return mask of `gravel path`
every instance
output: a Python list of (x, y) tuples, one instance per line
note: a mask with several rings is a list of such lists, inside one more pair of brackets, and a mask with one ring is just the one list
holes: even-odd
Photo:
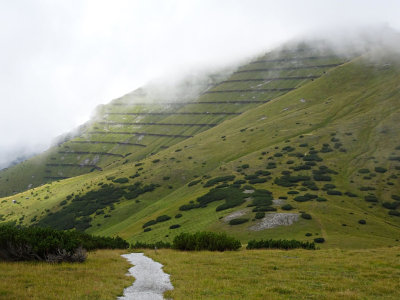
[(124, 296), (117, 298), (123, 300), (163, 300), (163, 293), (168, 290), (172, 290), (173, 288), (168, 274), (164, 273), (162, 269), (163, 265), (154, 261), (150, 258), (146, 257), (143, 253), (133, 253), (122, 255), (122, 256), (135, 266), (129, 269), (130, 275), (136, 279), (132, 286), (129, 287), (124, 290)]

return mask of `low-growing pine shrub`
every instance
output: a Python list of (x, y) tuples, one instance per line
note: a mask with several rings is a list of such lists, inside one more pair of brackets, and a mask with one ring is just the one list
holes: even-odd
[(255, 215), (255, 219), (261, 219), (265, 217), (265, 212), (257, 212)]
[(119, 237), (112, 238), (110, 237), (100, 237), (91, 235), (76, 231), (60, 231), (49, 228), (31, 227), (17, 227), (10, 225), (0, 225), (0, 260), (17, 261), (24, 261), (35, 260), (51, 262), (83, 262), (86, 258), (86, 251), (108, 248), (115, 249), (125, 249), (130, 246), (126, 241)]
[(193, 234), (187, 233), (182, 233), (174, 238), (172, 247), (177, 250), (196, 251), (204, 250), (215, 251), (237, 250), (242, 247), (240, 241), (223, 233), (203, 232), (198, 232)]
[(253, 240), (249, 241), (247, 246), (246, 249), (283, 249), (287, 250), (292, 249), (301, 248), (309, 250), (315, 250), (315, 243), (296, 241), (298, 240), (274, 240), (270, 239), (268, 240)]
[(325, 239), (321, 237), (317, 238), (315, 238), (314, 241), (316, 243), (324, 243), (325, 241)]
[(237, 225), (242, 224), (249, 221), (249, 219), (247, 218), (235, 218), (237, 219), (233, 219), (229, 221), (229, 224), (232, 225)]

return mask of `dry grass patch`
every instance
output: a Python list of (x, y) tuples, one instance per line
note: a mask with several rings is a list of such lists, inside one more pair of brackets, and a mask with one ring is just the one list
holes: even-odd
[(124, 259), (120, 255), (127, 252), (123, 250), (97, 250), (99, 251), (89, 253), (87, 261), (83, 263), (70, 263), (52, 264), (40, 262), (0, 262), (0, 299), (16, 299), (20, 300), (27, 299), (116, 299), (116, 297), (122, 295), (124, 288), (132, 284), (133, 278), (126, 276), (128, 269), (132, 266)]
[(313, 251), (301, 250), (284, 251), (280, 250), (245, 250), (233, 252), (216, 253), (212, 252), (177, 252), (173, 250), (158, 250), (157, 253), (148, 249), (144, 253), (164, 265), (164, 271), (170, 275), (174, 290), (165, 293), (165, 298), (182, 299), (398, 299), (400, 287), (400, 247), (366, 250), (342, 250), (338, 249)]

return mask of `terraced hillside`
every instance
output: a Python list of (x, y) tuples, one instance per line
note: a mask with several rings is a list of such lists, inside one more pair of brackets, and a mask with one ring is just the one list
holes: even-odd
[[(277, 54), (271, 53), (241, 68), (228, 79), (210, 89), (193, 102), (140, 104), (139, 99), (121, 98), (102, 108), (99, 119), (81, 136), (66, 143), (71, 148), (75, 141), (91, 142), (111, 136), (121, 143), (123, 134), (102, 134), (108, 132), (140, 130), (129, 124), (122, 125), (108, 123), (216, 124), (212, 126), (170, 125), (139, 125), (141, 131), (155, 134), (188, 135), (170, 144), (163, 144), (160, 136), (131, 135), (124, 142), (143, 144), (147, 147), (136, 146), (136, 152), (102, 166), (102, 170), (54, 182), (13, 196), (0, 199), (1, 219), (19, 224), (49, 226), (64, 229), (76, 229), (104, 235), (120, 235), (130, 241), (170, 240), (179, 233), (202, 230), (225, 231), (236, 236), (245, 242), (253, 238), (295, 238), (301, 240), (326, 239), (321, 247), (358, 248), (400, 244), (400, 88), (400, 57), (396, 54), (382, 54), (379, 60), (368, 54), (348, 60), (343, 64), (335, 66), (335, 58), (327, 52), (317, 58), (301, 48), (295, 52), (281, 51)], [(257, 86), (262, 78), (271, 78), (271, 71), (276, 78), (320, 76), (311, 78), (267, 80), (264, 86)], [(148, 147), (147, 138), (160, 144), (148, 153), (139, 153)], [(237, 115), (204, 114), (197, 119), (199, 112), (220, 113), (241, 113)], [(304, 64), (326, 67), (304, 68)]]
[(172, 98), (154, 94), (151, 90), (144, 88), (136, 91), (99, 108), (95, 117), (82, 128), (79, 133), (42, 154), (13, 167), (0, 171), (0, 196), (7, 196), (51, 181), (64, 179), (91, 172), (100, 172), (106, 169), (145, 158), (218, 125), (227, 120), (234, 118), (247, 111), (295, 89), (318, 78), (329, 70), (345, 62), (345, 58), (333, 55), (331, 51), (312, 48), (305, 45), (301, 45), (289, 50), (282, 49), (268, 53), (247, 64), (240, 67), (228, 77), (223, 74), (212, 75), (196, 89), (203, 92), (200, 96)]

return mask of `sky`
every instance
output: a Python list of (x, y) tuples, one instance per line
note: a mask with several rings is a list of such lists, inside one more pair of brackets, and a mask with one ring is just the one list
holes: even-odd
[(166, 78), (200, 68), (204, 69), (223, 67), (272, 48), (290, 39), (319, 32), (335, 32), (337, 37), (356, 28), (369, 28), (373, 26), (386, 26), (400, 31), (400, 1), (338, 0), (334, 1), (324, 0), (241, 0), (192, 0), (111, 0), (0, 0), (0, 168), (18, 156), (45, 150), (57, 136), (70, 131), (88, 120), (97, 105), (106, 103), (136, 89), (154, 78)]

